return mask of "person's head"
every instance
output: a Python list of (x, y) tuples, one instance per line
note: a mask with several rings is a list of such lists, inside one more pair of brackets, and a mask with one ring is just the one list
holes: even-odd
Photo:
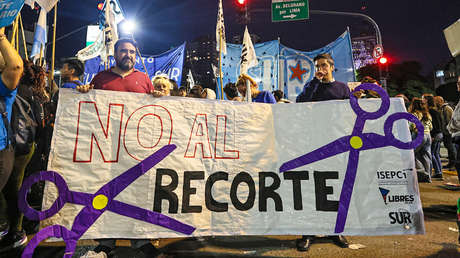
[(410, 109), (409, 111), (412, 112), (421, 111), (419, 112), (426, 111), (427, 111), (427, 106), (425, 102), (420, 98), (414, 97), (411, 102)]
[(422, 95), (422, 100), (427, 104), (428, 108), (434, 108), (435, 106), (434, 102), (434, 98), (433, 94), (426, 93)]
[(366, 76), (362, 78), (361, 83), (371, 83), (376, 84), (380, 86), (377, 80), (373, 78), (370, 76)]
[(135, 63), (136, 59), (136, 53), (137, 45), (135, 41), (131, 39), (125, 38), (121, 39), (120, 39), (115, 43), (114, 50), (114, 57), (116, 62), (116, 66), (121, 70), (124, 71), (128, 71), (134, 68)]
[(179, 96), (186, 97), (187, 93), (187, 88), (184, 86), (183, 86), (179, 88), (178, 93), (179, 91)]
[(62, 77), (64, 81), (71, 81), (79, 79), (80, 77), (84, 72), (84, 65), (80, 60), (73, 58), (72, 59), (68, 59), (64, 61), (62, 68), (60, 69), (61, 77)]
[(226, 94), (226, 98), (229, 100), (233, 100), (234, 98), (238, 97), (238, 90), (235, 84), (236, 83), (227, 83), (223, 89), (225, 94)]
[(315, 57), (314, 58), (315, 71), (320, 71), (325, 74), (322, 80), (326, 80), (331, 81), (333, 78), (333, 72), (335, 68), (334, 64), (334, 60), (332, 59), (331, 55), (327, 53), (322, 53), (324, 54), (320, 54)]
[(276, 90), (271, 93), (274, 95), (276, 101), (278, 102), (282, 99), (284, 98), (284, 93), (280, 90)]
[(216, 95), (215, 91), (209, 88), (205, 88), (204, 91), (204, 98), (209, 99), (216, 99)]
[(188, 95), (188, 97), (197, 98), (205, 98), (205, 93), (203, 87), (200, 85), (195, 85), (190, 91)]
[(440, 110), (442, 107), (442, 106), (445, 102), (442, 96), (435, 96), (434, 99), (434, 103), (436, 107), (436, 108)]
[(154, 87), (155, 91), (159, 91), (160, 92), (165, 96), (170, 96), (170, 93), (173, 88), (173, 85), (167, 77), (163, 75), (157, 75), (152, 79), (152, 83)]
[[(248, 79), (243, 76), (239, 76), (237, 81), (236, 84), (235, 84), (238, 90), (238, 91), (243, 97), (246, 96), (247, 86), (247, 81)], [(258, 86), (255, 82), (255, 81), (251, 79), (249, 82), (251, 87), (251, 91), (253, 92), (257, 90), (258, 90)]]
[(422, 98), (413, 98), (411, 104), (411, 105), (409, 108), (409, 112), (414, 113), (418, 113), (422, 114), (422, 119), (420, 120), (425, 121), (431, 119), (431, 117), (429, 113), (427, 105), (423, 100)]
[(24, 71), (19, 83), (20, 87), (18, 87), (18, 91), (21, 96), (26, 96), (31, 94), (26, 92), (30, 92), (34, 97), (38, 97), (39, 100), (45, 102), (49, 100), (49, 95), (46, 88), (46, 73), (43, 67), (36, 65), (31, 61), (23, 60), (24, 64)]

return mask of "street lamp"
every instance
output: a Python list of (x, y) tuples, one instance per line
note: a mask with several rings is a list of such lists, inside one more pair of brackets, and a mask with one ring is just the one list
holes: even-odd
[(121, 29), (123, 33), (131, 35), (136, 31), (137, 25), (134, 20), (124, 20), (121, 25)]

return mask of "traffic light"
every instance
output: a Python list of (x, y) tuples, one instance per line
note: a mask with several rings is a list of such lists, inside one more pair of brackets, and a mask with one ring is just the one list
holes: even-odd
[(102, 11), (102, 10), (104, 6), (104, 1), (99, 1), (97, 5), (97, 9), (100, 11)]
[(382, 56), (382, 57), (378, 59), (379, 64), (382, 65), (386, 65), (388, 63), (388, 59), (384, 56)]
[(247, 1), (245, 0), (236, 0), (237, 5), (241, 6), (239, 7), (244, 7), (245, 6)]
[(238, 18), (237, 19), (238, 23), (244, 24), (248, 24), (250, 22), (250, 18), (248, 10), (248, 0), (235, 0), (235, 3), (234, 1), (237, 10), (237, 14)]

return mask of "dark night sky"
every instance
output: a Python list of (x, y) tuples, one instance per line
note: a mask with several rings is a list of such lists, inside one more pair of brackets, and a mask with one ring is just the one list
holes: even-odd
[[(361, 12), (370, 16), (376, 21), (381, 30), (385, 52), (393, 62), (416, 60), (422, 62), (425, 73), (432, 71), (435, 65), (445, 62), (451, 57), (442, 30), (460, 18), (460, 0), (387, 0), (383, 1), (371, 0), (310, 0), (310, 9), (334, 11)], [(199, 36), (208, 34), (215, 35), (217, 0), (119, 0), (127, 18), (136, 19), (140, 27), (135, 35), (143, 54), (159, 54), (186, 41), (190, 41)], [(311, 15), (309, 20), (305, 21), (277, 23), (271, 23), (270, 0), (249, 0), (251, 9), (266, 9), (266, 12), (252, 13), (249, 31), (259, 35), (263, 42), (279, 38), (283, 44), (296, 49), (308, 51), (321, 47), (334, 40), (349, 26), (353, 36), (359, 34), (366, 23), (359, 18), (337, 16)], [(58, 11), (58, 37), (82, 26), (93, 23), (97, 20), (96, 0), (61, 0)], [(86, 29), (81, 32), (58, 42), (56, 52), (57, 58), (75, 55), (78, 50), (85, 46)], [(236, 23), (236, 14), (233, 0), (223, 0), (227, 39), (231, 39), (233, 35), (243, 34), (244, 26)], [(368, 8), (360, 10), (363, 5)]]

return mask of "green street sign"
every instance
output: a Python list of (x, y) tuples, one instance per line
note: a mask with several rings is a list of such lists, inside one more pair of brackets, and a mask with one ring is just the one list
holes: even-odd
[(272, 22), (292, 21), (308, 19), (309, 15), (308, 0), (272, 0)]

